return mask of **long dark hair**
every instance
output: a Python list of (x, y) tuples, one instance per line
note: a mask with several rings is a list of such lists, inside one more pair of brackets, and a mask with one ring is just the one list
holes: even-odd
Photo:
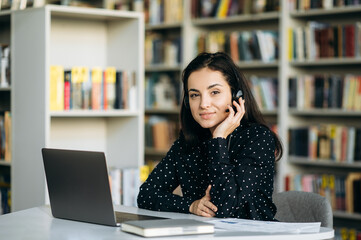
[(194, 146), (201, 141), (211, 138), (211, 134), (209, 130), (201, 127), (194, 119), (188, 104), (188, 79), (191, 73), (204, 68), (208, 68), (212, 70), (221, 72), (230, 86), (232, 92), (242, 90), (245, 101), (245, 106), (246, 112), (242, 118), (242, 122), (247, 123), (257, 123), (262, 125), (269, 129), (274, 137), (276, 149), (275, 150), (275, 156), (277, 161), (283, 156), (283, 150), (281, 142), (277, 135), (267, 126), (265, 121), (254, 98), (247, 80), (243, 74), (235, 64), (231, 58), (225, 53), (219, 52), (215, 53), (201, 53), (189, 63), (187, 67), (183, 71), (182, 75), (183, 89), (183, 103), (181, 106), (180, 118), (181, 124), (181, 133), (184, 137), (187, 145)]

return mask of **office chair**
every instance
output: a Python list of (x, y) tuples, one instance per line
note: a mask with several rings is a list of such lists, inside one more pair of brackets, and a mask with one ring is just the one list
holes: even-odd
[(324, 197), (320, 195), (315, 193), (296, 191), (289, 191), (285, 192), (275, 193), (273, 196), (273, 201), (277, 208), (277, 212), (274, 218), (282, 222), (321, 222), (321, 226), (331, 228), (333, 227), (333, 215), (331, 206), (328, 200)]

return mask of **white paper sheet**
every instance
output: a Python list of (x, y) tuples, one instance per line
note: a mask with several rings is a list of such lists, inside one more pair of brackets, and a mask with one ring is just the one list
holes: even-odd
[(215, 230), (221, 231), (224, 230), (236, 231), (255, 232), (280, 233), (284, 232), (285, 233), (316, 233), (320, 231), (321, 222), (296, 223), (282, 222), (264, 221), (248, 220), (244, 219), (228, 218), (223, 219), (210, 220), (206, 222), (213, 223), (215, 226)]

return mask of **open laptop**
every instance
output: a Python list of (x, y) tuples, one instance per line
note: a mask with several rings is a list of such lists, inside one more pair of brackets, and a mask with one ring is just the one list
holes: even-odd
[(42, 153), (46, 178), (47, 182), (50, 202), (52, 213), (54, 217), (64, 219), (114, 226), (118, 226), (123, 222), (131, 220), (140, 220), (163, 219), (165, 218), (114, 211), (110, 189), (108, 174), (105, 156), (103, 152), (84, 151), (43, 148)]

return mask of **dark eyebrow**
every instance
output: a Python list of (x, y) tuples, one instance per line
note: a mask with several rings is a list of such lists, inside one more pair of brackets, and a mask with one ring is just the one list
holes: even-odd
[[(210, 89), (217, 86), (223, 86), (220, 84), (216, 83), (214, 84), (213, 84), (207, 87), (209, 88), (206, 89)], [(192, 91), (199, 92), (199, 90), (195, 89), (189, 89), (188, 92)]]

